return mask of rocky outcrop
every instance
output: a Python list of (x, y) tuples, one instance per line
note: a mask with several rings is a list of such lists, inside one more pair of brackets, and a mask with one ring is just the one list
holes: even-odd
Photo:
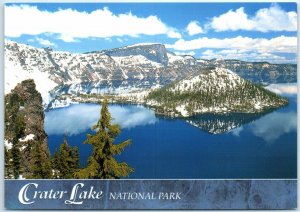
[(41, 94), (36, 90), (34, 81), (31, 78), (18, 84), (10, 93), (5, 96), (5, 139), (8, 150), (17, 146), (20, 156), (20, 175), (27, 177), (31, 177), (32, 173), (33, 161), (34, 154), (33, 149), (39, 148), (40, 154), (50, 162), (50, 156), (47, 141), (47, 135), (44, 129), (44, 113)]
[(104, 51), (103, 52), (109, 56), (122, 57), (132, 56), (141, 55), (148, 59), (149, 60), (159, 63), (163, 64), (165, 66), (169, 65), (168, 64), (168, 60), (167, 51), (164, 45), (160, 44), (138, 44), (140, 45), (127, 46), (122, 48), (118, 48)]

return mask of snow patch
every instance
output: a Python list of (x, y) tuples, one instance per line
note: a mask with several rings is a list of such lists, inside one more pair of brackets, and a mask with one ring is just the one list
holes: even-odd
[(12, 149), (12, 145), (14, 145), (12, 143), (5, 139), (4, 142), (4, 144), (7, 149), (8, 150)]
[(36, 85), (36, 89), (41, 93), (44, 105), (49, 103), (51, 100), (51, 95), (48, 93), (58, 85), (53, 81), (51, 80), (49, 74), (46, 72), (42, 72), (36, 68), (32, 70), (24, 70), (21, 66), (20, 64), (15, 63), (7, 58), (5, 58), (5, 94), (10, 93), (12, 89), (14, 89), (17, 84), (27, 79), (33, 79)]
[(188, 111), (186, 110), (186, 106), (184, 105), (180, 105), (175, 108), (183, 117), (188, 117), (189, 115)]
[(31, 140), (33, 140), (35, 136), (34, 134), (30, 134), (25, 136), (24, 137), (19, 139), (20, 142), (25, 142)]

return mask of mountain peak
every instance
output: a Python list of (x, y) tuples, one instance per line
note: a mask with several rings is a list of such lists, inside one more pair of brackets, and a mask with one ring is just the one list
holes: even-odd
[(151, 92), (148, 96), (148, 102), (153, 105), (162, 113), (169, 114), (177, 114), (183, 116), (190, 116), (203, 113), (256, 113), (283, 106), (287, 104), (287, 100), (278, 96), (275, 94), (240, 77), (235, 73), (227, 69), (218, 67), (201, 70), (197, 75), (192, 75), (170, 85)]
[(133, 45), (104, 51), (102, 52), (110, 56), (115, 57), (123, 57), (130, 56), (141, 55), (152, 61), (163, 64), (165, 66), (169, 65), (168, 64), (168, 60), (167, 51), (164, 45), (163, 44), (153, 43), (141, 43)]
[(136, 43), (136, 44), (125, 46), (121, 48), (125, 48), (138, 47), (149, 46), (164, 46), (164, 44), (158, 43)]

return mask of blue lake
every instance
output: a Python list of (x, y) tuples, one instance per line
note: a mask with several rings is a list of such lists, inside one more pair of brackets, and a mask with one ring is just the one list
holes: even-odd
[[(136, 171), (128, 178), (139, 179), (230, 179), (293, 178), (297, 178), (297, 99), (295, 89), (291, 91), (291, 85), (281, 85), (273, 87), (290, 100), (288, 106), (266, 114), (257, 114), (247, 115), (243, 114), (221, 115), (202, 115), (187, 119), (158, 116), (150, 109), (138, 105), (118, 104), (110, 105), (109, 109), (116, 122), (122, 126), (122, 132), (116, 140), (118, 142), (128, 139), (132, 139), (132, 144), (116, 159), (127, 162)], [(100, 105), (92, 104), (76, 104), (69, 107), (56, 109), (46, 112), (45, 129), (48, 135), (48, 141), (51, 154), (56, 150), (63, 141), (64, 133), (68, 134), (69, 145), (79, 147), (81, 165), (84, 166), (91, 152), (91, 146), (83, 143), (87, 133), (94, 133), (90, 128), (100, 118)]]

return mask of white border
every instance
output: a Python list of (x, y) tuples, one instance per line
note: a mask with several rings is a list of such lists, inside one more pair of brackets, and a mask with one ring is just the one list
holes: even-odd
[[(300, 20), (299, 16), (300, 6), (300, 0), (244, 0), (234, 1), (226, 0), (228, 1), (220, 0), (214, 0), (210, 1), (206, 0), (162, 0), (164, 1), (156, 0), (104, 0), (106, 1), (89, 0), (88, 2), (81, 0), (20, 0), (16, 1), (10, 0), (0, 0), (0, 83), (0, 136), (0, 140), (4, 141), (4, 79), (4, 4), (7, 3), (227, 3), (267, 3), (278, 2), (285, 3), (292, 2), (297, 3), (298, 25), (297, 58), (297, 74), (298, 92), (300, 87), (298, 82), (300, 82), (299, 67), (300, 58), (299, 55), (300, 51), (300, 47), (299, 43), (300, 39), (299, 31), (300, 27)], [(1, 156), (0, 160), (0, 164), (2, 168), (0, 168), (0, 211), (5, 210), (4, 205), (4, 145), (0, 145)], [(300, 124), (298, 112), (300, 111), (299, 99), (297, 94), (297, 181), (299, 176), (300, 170), (300, 160), (299, 155), (300, 147), (298, 143), (300, 137), (299, 132)], [(270, 181), (279, 180), (284, 180), (282, 179), (122, 179), (125, 180), (272, 180)], [(300, 195), (297, 191), (298, 206), (297, 211), (300, 210)], [(300, 185), (298, 181), (298, 191), (300, 191)], [(212, 210), (203, 210), (206, 211), (214, 211)], [(37, 179), (40, 180), (47, 180), (45, 179)], [(286, 179), (289, 180), (295, 180), (293, 179)], [(290, 211), (296, 211), (294, 210), (287, 210)], [(54, 211), (52, 210), (46, 210), (49, 211)]]

